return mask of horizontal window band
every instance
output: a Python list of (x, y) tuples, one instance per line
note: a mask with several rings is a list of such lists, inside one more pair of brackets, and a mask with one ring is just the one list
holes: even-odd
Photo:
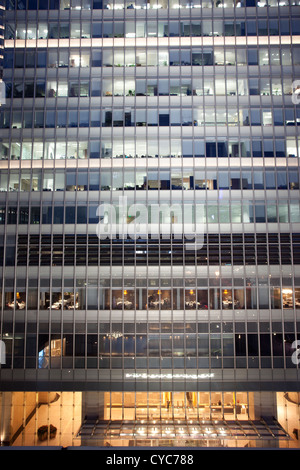
[(85, 38), (35, 39), (24, 40), (20, 39), (12, 40), (8, 39), (4, 41), (4, 48), (42, 48), (46, 47), (50, 48), (77, 47), (131, 47), (169, 47), (188, 46), (192, 47), (213, 46), (260, 46), (275, 45), (300, 44), (300, 36), (295, 35), (291, 36), (274, 36), (222, 37), (197, 37), (183, 38), (181, 37), (155, 38)]

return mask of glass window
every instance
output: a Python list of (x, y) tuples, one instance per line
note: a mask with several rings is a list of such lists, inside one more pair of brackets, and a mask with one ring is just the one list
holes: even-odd
[(266, 287), (258, 287), (258, 294), (259, 308), (266, 309), (270, 308), (269, 307), (269, 289)]
[(92, 37), (95, 38), (101, 38), (102, 36), (102, 22), (98, 21), (94, 21), (92, 24)]
[(269, 201), (268, 200), (267, 209), (267, 221), (270, 222), (277, 222), (277, 205), (273, 203), (273, 204)]
[(265, 173), (266, 189), (276, 189), (275, 174), (275, 172), (270, 170), (271, 171), (266, 171)]
[(258, 53), (257, 49), (248, 49), (248, 65), (258, 65)]
[(277, 174), (277, 188), (280, 189), (287, 189), (287, 176), (286, 171), (278, 171)]

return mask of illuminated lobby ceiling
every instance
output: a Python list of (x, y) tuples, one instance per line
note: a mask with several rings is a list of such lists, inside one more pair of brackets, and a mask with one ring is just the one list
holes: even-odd
[(245, 420), (177, 420), (129, 421), (125, 420), (117, 421), (106, 421), (91, 418), (84, 421), (81, 426), (76, 438), (87, 440), (107, 439), (111, 440), (116, 439), (131, 439), (135, 440), (156, 439), (191, 439), (195, 441), (199, 440), (216, 439), (261, 439), (273, 440), (277, 439), (289, 440), (290, 437), (275, 419)]

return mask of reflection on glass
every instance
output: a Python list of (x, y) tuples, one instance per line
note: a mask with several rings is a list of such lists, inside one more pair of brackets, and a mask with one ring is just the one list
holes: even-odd
[(47, 343), (43, 349), (39, 350), (38, 357), (38, 367), (41, 368), (47, 368), (49, 365), (49, 358), (59, 358), (63, 355), (64, 356), (65, 355), (66, 343), (66, 339), (64, 338), (62, 339), (55, 339), (51, 340), (50, 344), (50, 348), (49, 346), (49, 342), (47, 342)]
[(223, 289), (222, 292), (222, 308), (225, 309), (231, 309), (233, 308), (232, 295), (232, 290), (227, 289)]
[(149, 290), (148, 293), (148, 308), (151, 309), (167, 309), (171, 308), (171, 291), (169, 290)]
[(283, 308), (293, 308), (293, 290), (290, 288), (283, 288), (282, 291), (282, 300)]

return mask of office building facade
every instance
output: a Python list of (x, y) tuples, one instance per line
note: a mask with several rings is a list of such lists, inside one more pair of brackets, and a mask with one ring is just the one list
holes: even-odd
[(298, 0), (111, 0), (8, 0), (2, 8), (4, 53), (2, 74), (6, 92), (1, 108), (0, 176), (1, 340), (6, 354), (0, 369), (1, 441), (7, 445), (89, 445), (254, 446), (297, 447), (299, 422), (299, 378), (297, 342), (300, 332), (300, 284), (299, 137), (300, 109), (297, 95), (300, 76), (300, 8)]

